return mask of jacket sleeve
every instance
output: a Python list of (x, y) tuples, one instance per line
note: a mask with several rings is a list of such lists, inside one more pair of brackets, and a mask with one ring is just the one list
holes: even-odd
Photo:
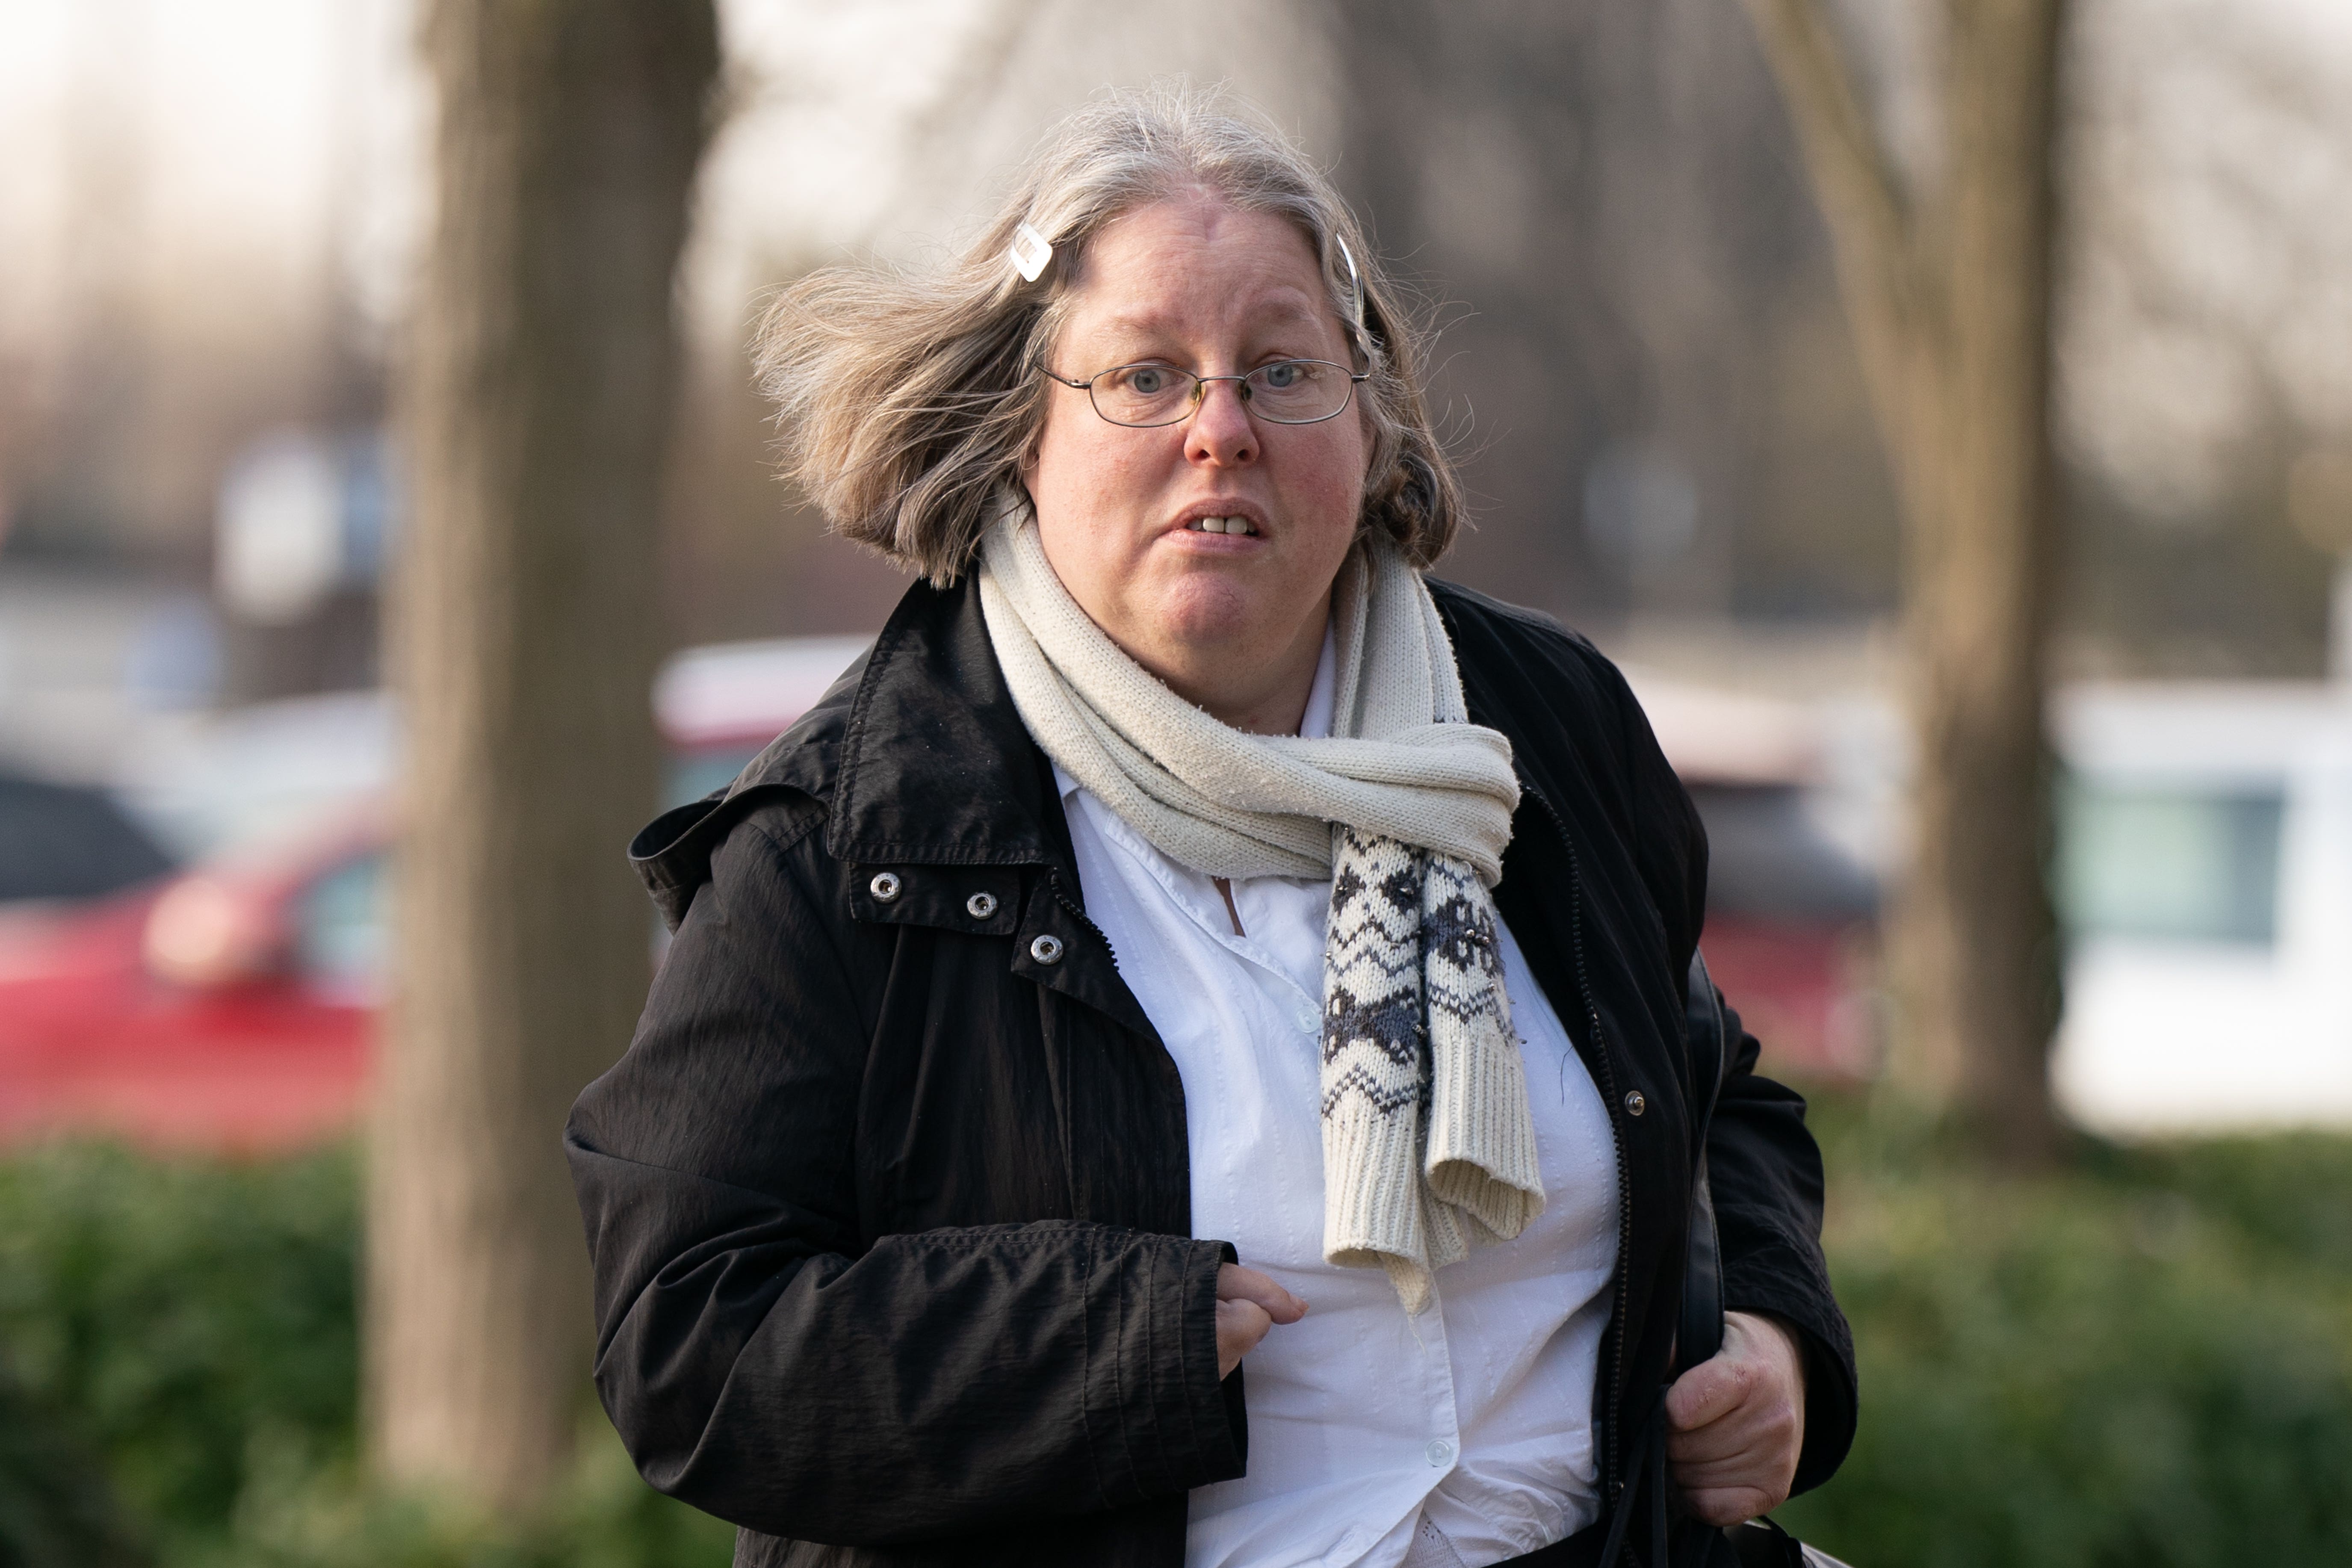
[(818, 1542), (885, 1545), (969, 1532), (1029, 1517), (1106, 1510), (1242, 1473), (1240, 1383), (1216, 1375), (1214, 1290), (1223, 1244), (1064, 1220), (863, 1237), (853, 1158), (858, 1100), (869, 1032), (844, 936), (825, 910), (810, 826), (775, 826), (765, 813), (730, 831), (677, 932), (629, 1052), (577, 1102), (566, 1137), (593, 1268), (599, 1392), (646, 1479), (658, 1489), (754, 1531)]
[[(1760, 1045), (1728, 1010), (1726, 1020), (1736, 1046), (1706, 1139), (1709, 1178), (1720, 1240), (1727, 1310), (1772, 1314), (1795, 1330), (1806, 1353), (1806, 1436), (1792, 1489), (1801, 1493), (1833, 1475), (1852, 1445), (1859, 1409), (1852, 1333), (1832, 1293), (1821, 1245), (1825, 1184), (1820, 1150), (1805, 1123), (1805, 1100), (1794, 1091), (1756, 1072)], [(1675, 973), (1685, 974), (1704, 919), (1706, 859), (1705, 828), (1621, 676), (1615, 680), (1625, 719), (1624, 731), (1642, 871), (1664, 920)]]
[(1804, 1123), (1804, 1100), (1794, 1091), (1753, 1071), (1760, 1046), (1728, 1010), (1726, 1020), (1738, 1046), (1706, 1139), (1708, 1167), (1722, 1252), (1726, 1310), (1771, 1314), (1795, 1329), (1806, 1353), (1806, 1435), (1791, 1491), (1810, 1490), (1833, 1475), (1853, 1443), (1858, 1412), (1857, 1384), (1851, 1330), (1833, 1296), (1820, 1241), (1823, 1210), (1823, 1171), (1818, 1146)]

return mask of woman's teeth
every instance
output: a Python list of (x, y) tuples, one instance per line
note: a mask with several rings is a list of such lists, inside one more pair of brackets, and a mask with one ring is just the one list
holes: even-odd
[(1259, 531), (1248, 518), (1237, 517), (1211, 517), (1197, 519), (1187, 524), (1188, 531), (1229, 534), (1254, 535)]

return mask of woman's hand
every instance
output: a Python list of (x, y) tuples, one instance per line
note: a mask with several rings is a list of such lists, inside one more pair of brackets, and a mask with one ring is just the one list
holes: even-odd
[(1727, 1527), (1768, 1512), (1786, 1500), (1802, 1445), (1804, 1413), (1803, 1357), (1792, 1332), (1769, 1318), (1734, 1310), (1725, 1314), (1725, 1342), (1717, 1355), (1677, 1377), (1667, 1394), (1667, 1451), (1672, 1476), (1692, 1512), (1706, 1524)]
[(1306, 1314), (1307, 1304), (1260, 1271), (1232, 1264), (1223, 1264), (1217, 1276), (1216, 1341), (1220, 1380), (1231, 1374), (1244, 1354), (1255, 1347), (1276, 1323), (1294, 1323)]

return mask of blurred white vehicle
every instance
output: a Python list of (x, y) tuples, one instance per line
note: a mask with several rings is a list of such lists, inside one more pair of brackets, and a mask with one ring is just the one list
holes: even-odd
[(2056, 708), (2057, 742), (2068, 773), (2061, 792), (2057, 885), (2068, 931), (2065, 1012), (2053, 1069), (2063, 1105), (2084, 1124), (2104, 1131), (2139, 1134), (2352, 1121), (2352, 689), (2313, 683), (2084, 686), (2066, 692)]
[[(2080, 1123), (2110, 1135), (2146, 1136), (2304, 1125), (2352, 1126), (2352, 679), (2326, 682), (2085, 683), (2063, 689), (2053, 703), (2053, 737), (2062, 765), (2052, 878), (2063, 928), (2065, 1005), (2053, 1058), (2053, 1085), (2063, 1107)], [(1829, 696), (1803, 705), (1729, 702), (1640, 679), (1633, 679), (1673, 760), (1694, 781), (1754, 770), (1818, 780), (1807, 795), (1818, 826), (1881, 876), (1895, 873), (1903, 858), (1903, 798), (1909, 748), (1902, 713), (1881, 698)]]

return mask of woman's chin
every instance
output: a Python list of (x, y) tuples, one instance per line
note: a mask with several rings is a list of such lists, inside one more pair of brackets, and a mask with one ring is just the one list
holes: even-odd
[(1274, 585), (1235, 581), (1225, 574), (1198, 573), (1173, 585), (1160, 605), (1156, 629), (1159, 639), (1171, 646), (1228, 648), (1261, 642), (1274, 630), (1271, 626), (1283, 596), (1272, 591)]

